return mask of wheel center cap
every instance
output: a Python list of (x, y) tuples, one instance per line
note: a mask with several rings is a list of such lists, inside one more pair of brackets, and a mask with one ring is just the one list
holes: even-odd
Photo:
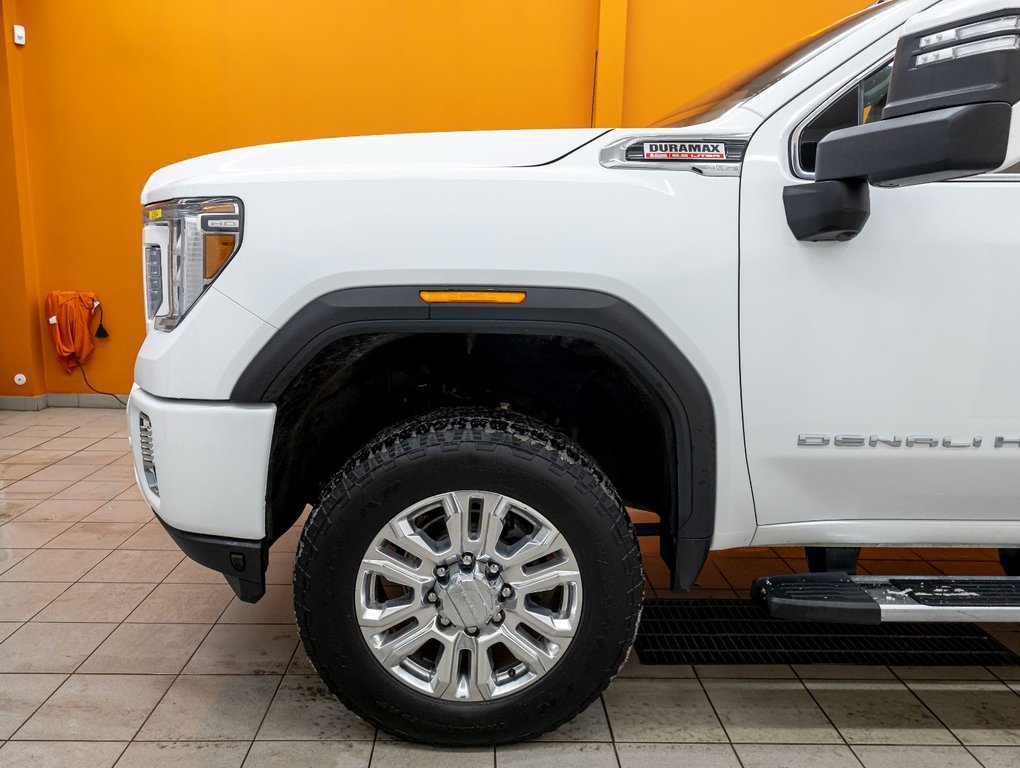
[(444, 589), (443, 611), (452, 622), (463, 627), (471, 627), (481, 625), (493, 617), (497, 610), (498, 600), (497, 586), (472, 573), (459, 573), (452, 575)]

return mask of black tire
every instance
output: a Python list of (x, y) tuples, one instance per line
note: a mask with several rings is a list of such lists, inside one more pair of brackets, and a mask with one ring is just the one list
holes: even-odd
[(999, 548), (999, 560), (1004, 572), (1006, 576), (1020, 576), (1020, 549), (1014, 548)]
[[(336, 474), (305, 525), (298, 550), (294, 578), (296, 616), (304, 648), (326, 685), (350, 710), (395, 736), (430, 744), (469, 746), (501, 744), (532, 738), (568, 722), (599, 697), (624, 662), (636, 634), (643, 596), (643, 574), (635, 532), (618, 495), (590, 458), (572, 442), (537, 422), (510, 412), (440, 411), (390, 430), (365, 447)], [(486, 489), (513, 497), (545, 514), (568, 541), (578, 562), (585, 599), (576, 633), (561, 659), (543, 676), (521, 690), (489, 701), (459, 702), (432, 697), (410, 688), (383, 668), (369, 650), (356, 620), (354, 593), (360, 563), (374, 537), (395, 515), (423, 498), (460, 488)]]

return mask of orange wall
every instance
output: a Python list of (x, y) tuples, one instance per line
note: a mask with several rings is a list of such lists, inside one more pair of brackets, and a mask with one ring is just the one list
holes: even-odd
[[(687, 0), (401, 0), (370, 3), (352, 0), (306, 0), (288, 4), (270, 0), (180, 0), (171, 4), (130, 0), (0, 0), (4, 29), (0, 99), (0, 395), (88, 391), (78, 375), (67, 376), (57, 365), (39, 308), (44, 293), (57, 288), (97, 291), (104, 304), (110, 338), (99, 342), (86, 367), (93, 385), (117, 393), (129, 390), (134, 355), (143, 338), (138, 194), (147, 176), (158, 167), (194, 155), (255, 143), (356, 134), (465, 129), (645, 125), (716, 81), (865, 4), (864, 0), (789, 0), (771, 5), (744, 1), (715, 7)], [(27, 26), (28, 45), (14, 48), (9, 31), (13, 22)], [(29, 375), (31, 387), (15, 387), (11, 377), (19, 370)], [(714, 33), (720, 11), (726, 16), (722, 34)]]
[[(803, 38), (836, 21), (871, 4), (873, 0), (782, 0), (778, 2), (743, 0), (721, 4), (672, 0), (631, 0), (628, 7), (625, 84), (622, 122), (629, 126), (648, 125), (667, 115), (680, 104)], [(706, 30), (720, 30), (713, 34)]]
[[(12, 47), (9, 42), (13, 23), (5, 3), (0, 5), (0, 22), (5, 43), (0, 51), (0, 374), (3, 378), (0, 393), (34, 396), (45, 392), (40, 352), (40, 327), (37, 321), (36, 278), (30, 206), (27, 197), (27, 157), (18, 62), (9, 60)], [(27, 383), (20, 387), (15, 386), (12, 379), (18, 372), (27, 376)]]

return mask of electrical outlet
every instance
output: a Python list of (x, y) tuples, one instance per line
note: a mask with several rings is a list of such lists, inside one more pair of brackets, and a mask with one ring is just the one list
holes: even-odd
[(26, 41), (26, 36), (25, 27), (22, 25), (13, 25), (13, 40), (16, 45), (25, 45)]

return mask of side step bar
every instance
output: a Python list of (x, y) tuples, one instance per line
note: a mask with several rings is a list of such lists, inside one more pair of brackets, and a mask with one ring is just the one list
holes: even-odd
[(751, 597), (754, 602), (763, 605), (772, 617), (792, 620), (863, 624), (878, 624), (884, 622), (1020, 622), (1020, 577), (906, 577), (854, 576), (841, 573), (787, 574), (761, 578), (752, 584)]

